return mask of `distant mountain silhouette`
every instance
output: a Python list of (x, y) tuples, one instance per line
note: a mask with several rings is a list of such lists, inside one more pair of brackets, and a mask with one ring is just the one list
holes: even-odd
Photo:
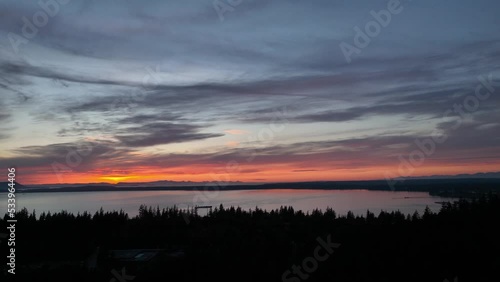
[[(217, 184), (217, 181), (204, 181), (200, 182), (186, 181), (160, 180), (161, 181), (143, 182), (120, 182), (115, 184), (106, 182), (92, 183), (82, 183), (38, 184), (19, 186), (25, 188), (66, 188), (73, 187), (71, 188), (84, 187), (113, 187), (117, 188), (124, 187), (128, 188), (137, 187), (192, 187), (201, 186), (209, 184)], [(495, 179), (500, 178), (500, 172), (488, 172), (486, 173), (465, 174), (451, 175), (437, 175), (401, 178), (402, 179), (412, 180), (453, 179)], [(229, 186), (250, 185), (263, 185), (268, 184), (270, 185), (277, 184), (277, 182), (252, 182), (230, 181), (224, 183)], [(384, 181), (383, 179), (377, 179), (375, 180), (345, 181), (311, 181), (306, 183), (362, 183)], [(288, 182), (291, 183), (303, 183), (305, 182)], [(6, 182), (0, 182), (3, 185), (8, 183)]]
[[(208, 181), (202, 182), (184, 181), (160, 180), (161, 181), (143, 182), (120, 182), (115, 184), (111, 183), (104, 182), (96, 183), (72, 183), (50, 184), (38, 184), (26, 185), (27, 188), (52, 188), (66, 188), (70, 187), (74, 188), (83, 187), (113, 187), (122, 188), (145, 187), (192, 187), (201, 186), (209, 184), (217, 184), (217, 181)], [(262, 183), (249, 182), (233, 181), (229, 181), (224, 184), (231, 185), (251, 185), (264, 184)]]
[[(8, 192), (9, 186), (7, 185), (11, 183), (10, 182), (0, 182), (0, 192)], [(26, 188), (26, 187), (22, 185), (17, 182), (13, 182), (15, 183), (15, 187), (16, 189), (19, 188)]]
[(473, 179), (482, 178), (480, 179), (487, 178), (500, 178), (500, 172), (488, 172), (486, 173), (467, 174), (449, 175), (434, 175), (430, 176), (414, 177), (408, 177), (403, 179), (468, 179), (475, 178)]
[[(146, 186), (151, 187), (163, 187), (176, 186), (174, 187), (183, 186), (191, 186), (189, 187), (203, 185), (211, 183), (216, 183), (216, 181), (209, 182), (209, 181), (200, 182), (186, 181), (159, 180), (161, 181), (154, 181), (145, 183), (143, 182), (120, 182), (115, 185), (115, 186), (126, 187), (142, 187)], [(251, 184), (249, 183), (244, 183), (240, 181), (228, 181), (230, 182), (225, 182), (232, 185), (245, 184)]]

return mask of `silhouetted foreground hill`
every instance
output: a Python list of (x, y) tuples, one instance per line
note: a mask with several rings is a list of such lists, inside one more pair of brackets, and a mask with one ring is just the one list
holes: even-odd
[[(87, 213), (75, 215), (64, 212), (37, 216), (23, 209), (17, 215), (16, 243), (17, 281), (260, 281), (398, 281), (420, 281), (431, 282), (454, 281), (455, 276), (460, 281), (498, 281), (500, 265), (500, 231), (497, 227), (500, 220), (500, 199), (496, 194), (478, 199), (445, 204), (439, 213), (432, 213), (428, 208), (424, 214), (404, 215), (398, 212), (374, 214), (369, 212), (363, 217), (354, 217), (352, 213), (338, 218), (332, 209), (305, 214), (287, 207), (268, 212), (260, 210), (244, 211), (238, 208), (217, 207), (205, 217), (199, 217), (192, 211), (181, 211), (174, 207), (164, 209), (141, 206), (139, 216), (131, 219), (124, 212), (97, 212), (93, 215)], [(5, 216), (0, 222), (0, 230), (5, 230), (7, 224)], [(6, 255), (1, 255), (1, 266), (6, 267)], [(7, 247), (2, 243), (1, 254), (7, 254)]]

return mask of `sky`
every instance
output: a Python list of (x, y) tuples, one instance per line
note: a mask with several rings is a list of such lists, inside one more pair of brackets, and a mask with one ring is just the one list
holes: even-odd
[(0, 167), (16, 167), (18, 181), (22, 184), (172, 181), (210, 181), (275, 182), (329, 180), (361, 180), (500, 171), (500, 1), (365, 0), (361, 1), (305, 0), (186, 0), (154, 1), (114, 0), (45, 0), (37, 1), (1, 0), (0, 8)]

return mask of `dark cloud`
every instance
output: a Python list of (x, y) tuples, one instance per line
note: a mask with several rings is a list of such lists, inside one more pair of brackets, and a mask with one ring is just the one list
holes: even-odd
[(117, 134), (115, 137), (127, 146), (134, 147), (142, 147), (174, 143), (178, 143), (224, 136), (224, 134), (210, 133), (200, 133), (199, 130), (203, 128), (200, 126), (188, 124), (160, 123), (150, 123), (140, 127), (131, 127), (121, 131), (124, 134)]
[(9, 137), (8, 130), (3, 128), (3, 127), (5, 124), (5, 122), (9, 120), (11, 116), (11, 114), (5, 110), (7, 107), (8, 106), (4, 105), (3, 101), (0, 101), (0, 108), (2, 108), (2, 111), (0, 111), (0, 139), (5, 139)]
[[(9, 118), (10, 116), (10, 114), (4, 112), (0, 112), (0, 121), (3, 121)], [(1, 107), (1, 103), (0, 105)]]
[(174, 121), (178, 121), (183, 119), (181, 115), (179, 115), (168, 113), (161, 113), (156, 115), (148, 114), (140, 114), (121, 119), (116, 122), (119, 124), (142, 124), (163, 121), (170, 122)]
[(132, 86), (141, 86), (141, 83), (133, 83), (129, 81), (124, 81), (103, 79), (88, 77), (83, 75), (73, 74), (68, 73), (67, 70), (61, 69), (58, 70), (53, 68), (34, 66), (28, 63), (24, 62), (4, 62), (0, 64), (0, 72), (6, 76), (12, 77), (21, 76), (27, 76), (43, 78), (54, 80), (59, 80), (78, 83), (97, 84), (109, 85)]
[(13, 165), (21, 167), (41, 167), (52, 168), (52, 164), (57, 163), (61, 164), (75, 171), (85, 171), (99, 165), (101, 161), (111, 159), (118, 161), (133, 150), (122, 148), (115, 142), (100, 140), (93, 141), (81, 140), (73, 143), (59, 143), (41, 146), (29, 146), (21, 147), (15, 150), (18, 156), (11, 158), (0, 158), (0, 165), (5, 166)]

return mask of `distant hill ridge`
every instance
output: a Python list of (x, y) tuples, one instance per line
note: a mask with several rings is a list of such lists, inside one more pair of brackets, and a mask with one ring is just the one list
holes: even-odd
[(466, 174), (460, 174), (451, 176), (449, 175), (434, 175), (430, 176), (414, 177), (408, 177), (404, 179), (457, 179), (478, 178), (500, 178), (500, 172), (488, 172), (486, 173)]
[[(164, 187), (191, 187), (217, 183), (216, 181), (208, 182), (177, 181), (167, 180), (159, 180), (161, 181), (145, 182), (120, 182), (115, 184), (103, 182), (97, 183), (87, 183), (73, 184), (75, 183), (51, 184), (29, 185), (24, 186), (18, 183), (16, 185), (17, 187), (26, 188), (46, 188), (91, 187)], [(416, 180), (449, 179), (500, 179), (500, 172), (488, 172), (486, 173), (447, 175), (437, 175), (401, 178), (407, 180)], [(225, 182), (225, 184), (230, 186), (245, 185), (257, 185), (279, 183), (277, 182), (250, 182), (232, 181), (230, 182)], [(340, 181), (309, 181), (306, 183), (323, 183), (327, 182), (332, 183), (357, 183), (362, 182), (385, 181), (384, 179), (380, 179), (376, 180), (362, 180)], [(5, 191), (8, 182), (0, 182), (2, 184), (0, 191)], [(305, 183), (303, 182), (291, 182), (294, 183)]]
[[(0, 192), (8, 192), (8, 189), (11, 187), (7, 184), (10, 184), (10, 182), (0, 182)], [(25, 186), (20, 184), (21, 183), (15, 182), (14, 181), (15, 185), (14, 187), (17, 189), (18, 188), (26, 188)]]

